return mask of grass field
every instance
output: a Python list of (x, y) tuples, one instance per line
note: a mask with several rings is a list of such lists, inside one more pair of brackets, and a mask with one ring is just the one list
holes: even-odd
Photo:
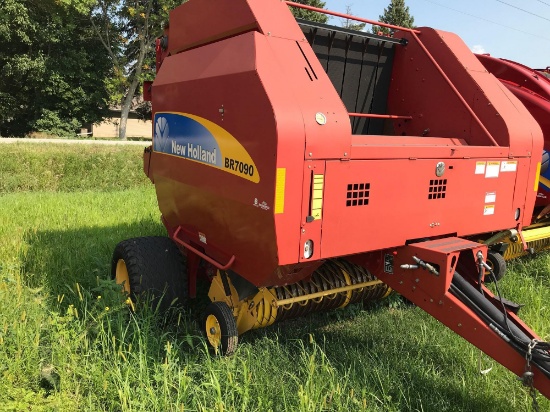
[[(242, 335), (236, 355), (224, 359), (208, 353), (195, 323), (207, 301), (201, 297), (185, 311), (160, 315), (143, 308), (132, 315), (109, 277), (111, 253), (117, 242), (135, 236), (164, 234), (153, 189), (141, 172), (140, 147), (89, 147), (16, 144), (5, 147), (0, 173), (0, 410), (12, 411), (358, 411), (528, 411), (532, 404), (527, 392), (510, 372), (484, 357), (483, 366), (495, 366), (487, 376), (481, 376), (477, 369), (479, 351), (418, 309), (406, 306), (394, 298), (365, 310), (359, 305), (292, 321)], [(520, 315), (546, 339), (550, 339), (550, 258), (545, 253), (536, 258), (516, 261), (500, 287), (507, 298), (526, 304)], [(550, 410), (550, 402), (539, 395), (540, 411)]]

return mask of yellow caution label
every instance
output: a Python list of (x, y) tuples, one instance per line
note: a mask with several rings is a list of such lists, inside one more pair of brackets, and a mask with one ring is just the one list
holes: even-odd
[(312, 191), (311, 198), (311, 216), (316, 220), (321, 219), (322, 215), (323, 195), (324, 179), (324, 175), (320, 174), (314, 174), (313, 177)]
[(485, 177), (488, 178), (498, 178), (500, 170), (500, 161), (488, 161), (487, 164), (485, 172)]
[(502, 161), (501, 164), (501, 172), (515, 172), (517, 171), (518, 161)]
[(495, 212), (495, 206), (493, 205), (485, 205), (484, 208), (484, 215), (493, 215)]
[(286, 168), (277, 168), (276, 177), (276, 184), (275, 203), (274, 214), (280, 214), (284, 213), (285, 194), (286, 176)]
[(475, 174), (485, 174), (486, 162), (484, 161), (477, 161), (476, 164), (475, 170)]

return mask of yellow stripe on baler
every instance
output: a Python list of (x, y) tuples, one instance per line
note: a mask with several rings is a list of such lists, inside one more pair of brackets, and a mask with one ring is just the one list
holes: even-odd
[(534, 187), (534, 191), (538, 191), (539, 183), (539, 179), (545, 179), (545, 178), (540, 176), (541, 166), (541, 162), (538, 162), (537, 166), (535, 182)]
[(285, 194), (286, 176), (286, 168), (277, 168), (276, 177), (275, 207), (274, 214), (280, 214), (284, 213)]

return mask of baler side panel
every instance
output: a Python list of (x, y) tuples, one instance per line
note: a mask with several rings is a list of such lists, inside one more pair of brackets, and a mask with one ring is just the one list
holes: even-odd
[[(422, 44), (427, 48), (485, 126), (500, 146), (510, 146), (510, 156), (522, 156), (529, 155), (533, 149), (533, 145), (531, 132), (538, 129), (537, 123), (529, 120), (528, 112), (519, 101), (513, 98), (500, 82), (495, 82), (493, 76), (485, 70), (483, 66), (464, 43), (456, 34), (429, 29), (423, 31), (421, 38)], [(513, 139), (508, 138), (513, 135)]]
[(515, 189), (521, 182), (528, 179), (530, 159), (519, 159), (506, 168), (501, 161), (488, 159), (444, 159), (446, 171), (440, 178), (435, 175), (436, 166), (439, 160), (377, 160), (328, 161), (326, 167), (322, 240), (322, 259), (400, 245), (411, 239), (428, 238), (449, 234), (468, 235), (513, 227), (518, 223), (514, 218), (515, 207), (523, 211), (523, 200), (514, 198)]
[[(347, 113), (333, 86), (307, 42), (303, 41), (297, 42), (286, 38), (265, 37), (266, 47), (258, 50), (257, 63), (262, 82), (271, 100), (277, 124), (278, 137), (277, 150), (277, 168), (285, 170), (284, 198), (283, 211), (275, 211), (275, 215), (278, 244), (278, 259), (280, 265), (296, 263), (304, 253), (300, 250), (304, 243), (298, 240), (304, 235), (302, 231), (306, 216), (302, 212), (302, 204), (306, 195), (309, 202), (309, 180), (303, 177), (304, 157), (308, 160), (322, 158), (340, 158), (349, 155), (351, 134), (349, 120)], [(319, 113), (323, 114), (327, 120), (326, 124), (320, 124), (317, 119)], [(273, 60), (262, 59), (262, 53), (270, 53)], [(280, 185), (276, 190), (276, 196), (280, 196)], [(315, 237), (316, 244), (320, 247), (320, 232), (318, 242)]]
[[(290, 40), (271, 37), (268, 41), (283, 75), (277, 87), (284, 89), (298, 106), (303, 119), (303, 127), (305, 131), (305, 159), (343, 158), (348, 156), (351, 143), (351, 128), (347, 112), (333, 85), (321, 65), (307, 41), (294, 42)], [(319, 113), (325, 117), (327, 123), (323, 124), (318, 122)]]
[[(296, 41), (271, 37), (263, 37), (256, 34), (258, 44), (256, 65), (259, 75), (272, 106), (272, 114), (276, 122), (277, 144), (271, 155), (276, 156), (277, 180), (273, 196), (275, 200), (271, 211), (274, 215), (277, 245), (277, 257), (279, 265), (293, 264), (298, 262), (301, 219), (301, 205), (302, 199), (300, 195), (303, 185), (303, 172), (305, 137), (304, 119), (302, 113), (302, 103), (309, 91), (303, 89), (302, 84), (308, 85), (311, 81), (305, 70), (308, 65), (298, 46)], [(300, 272), (295, 272), (295, 278), (285, 276), (285, 283), (299, 280)], [(280, 282), (279, 278), (270, 277), (269, 285)], [(260, 136), (264, 128), (258, 124), (257, 132)]]
[[(422, 33), (418, 38), (410, 33), (402, 33), (403, 37), (408, 38), (408, 46), (397, 49), (393, 69), (393, 79), (389, 99), (390, 112), (402, 115), (411, 115), (414, 119), (410, 122), (400, 122), (401, 126), (395, 130), (396, 134), (419, 136), (423, 135), (464, 139), (468, 144), (478, 146), (492, 146), (495, 136), (489, 136), (483, 128), (487, 119), (477, 122), (467, 106), (472, 104), (481, 92), (464, 68), (462, 58), (469, 62), (468, 55), (472, 55), (464, 44), (448, 44), (446, 36), (432, 29), (422, 28)], [(502, 146), (508, 146), (509, 136), (504, 122), (493, 108), (491, 122), (497, 126), (491, 126), (491, 130), (498, 130), (497, 143)], [(451, 84), (445, 79), (445, 75), (451, 80)], [(482, 83), (483, 91), (487, 85)], [(441, 66), (442, 72), (438, 69), (437, 65)], [(452, 112), (452, 118), (448, 117)]]
[[(277, 130), (272, 107), (256, 68), (258, 34), (249, 33), (166, 58), (154, 84), (154, 113), (173, 112), (182, 114), (189, 113), (214, 123), (232, 135), (254, 162), (258, 179), (257, 183), (231, 173), (226, 166), (233, 150), (219, 154), (221, 167), (214, 167), (169, 153), (154, 151), (151, 157), (151, 172), (155, 181), (160, 209), (168, 227), (182, 226), (186, 233), (194, 234), (190, 241), (221, 262), (234, 254), (237, 258), (232, 269), (253, 281), (271, 275), (278, 265), (274, 218), (272, 209), (275, 195)], [(171, 152), (175, 136), (169, 136), (166, 151)], [(242, 122), (242, 113), (247, 113), (248, 121)], [(196, 135), (196, 144), (201, 145), (201, 138)], [(158, 138), (156, 134), (153, 141), (154, 147)], [(263, 65), (274, 65), (273, 61)], [(223, 256), (218, 256), (221, 249)]]
[(504, 86), (516, 96), (524, 105), (539, 124), (544, 134), (544, 146), (545, 150), (550, 151), (550, 99), (547, 99), (539, 95), (534, 93), (527, 88), (506, 82), (503, 82)]

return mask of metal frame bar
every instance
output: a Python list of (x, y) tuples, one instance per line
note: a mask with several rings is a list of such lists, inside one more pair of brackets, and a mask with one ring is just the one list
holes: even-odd
[(286, 5), (293, 7), (300, 8), (320, 13), (334, 16), (352, 20), (388, 28), (398, 30), (414, 33), (420, 34), (420, 31), (408, 28), (393, 25), (373, 20), (366, 19), (355, 16), (323, 9), (310, 6), (289, 1), (285, 1)]
[(349, 116), (352, 117), (374, 118), (381, 119), (399, 119), (412, 120), (413, 118), (412, 116), (392, 115), (375, 114), (355, 113), (348, 113)]
[(325, 24), (302, 19), (297, 18), (296, 20), (300, 26), (304, 26), (331, 31), (344, 34), (351, 35), (355, 37), (370, 39), (396, 44), (406, 45), (408, 44), (408, 40), (404, 38), (398, 38), (376, 35), (363, 32)]
[(200, 251), (189, 244), (177, 237), (181, 229), (180, 225), (175, 231), (173, 237), (174, 241), (202, 258), (213, 265), (217, 268), (221, 270), (226, 270), (230, 268), (233, 264), (235, 260), (235, 255), (232, 255), (228, 262), (224, 265), (218, 262)]

